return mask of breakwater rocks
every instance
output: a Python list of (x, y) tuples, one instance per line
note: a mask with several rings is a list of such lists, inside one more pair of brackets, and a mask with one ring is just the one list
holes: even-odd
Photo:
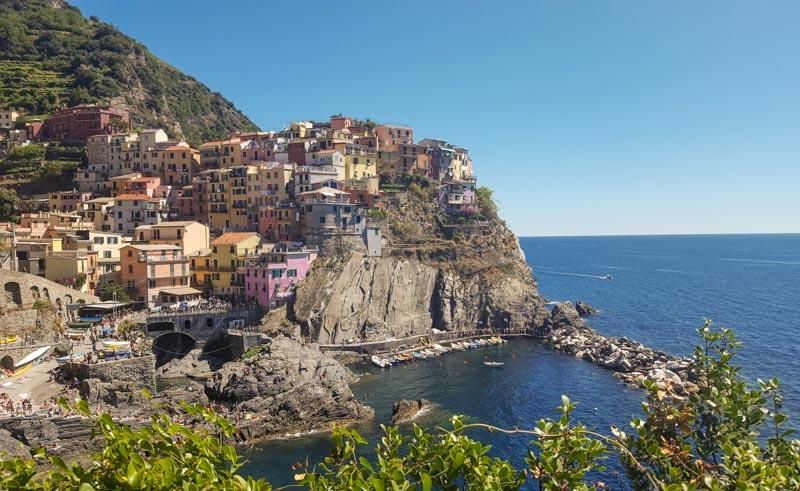
[(571, 303), (566, 302), (555, 305), (547, 322), (536, 333), (551, 344), (555, 349), (617, 372), (614, 376), (631, 385), (639, 386), (645, 378), (661, 383), (671, 382), (677, 393), (694, 391), (693, 377), (690, 360), (673, 357), (663, 352), (655, 350), (623, 337), (619, 338), (604, 336), (589, 328)]
[(344, 424), (373, 418), (373, 411), (356, 400), (348, 384), (355, 379), (353, 374), (339, 362), (319, 351), (316, 345), (304, 345), (285, 337), (277, 337), (264, 345), (260, 352), (245, 360), (227, 363), (205, 382), (205, 391), (210, 400), (235, 405), (250, 416), (237, 425), (244, 440), (279, 436), (284, 434), (326, 428), (336, 424)]

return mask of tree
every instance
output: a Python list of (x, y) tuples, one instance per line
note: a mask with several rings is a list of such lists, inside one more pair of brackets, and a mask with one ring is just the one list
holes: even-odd
[(0, 221), (8, 221), (15, 218), (17, 209), (19, 203), (19, 199), (16, 191), (10, 188), (0, 186)]
[(481, 186), (476, 191), (476, 198), (481, 215), (489, 219), (493, 219), (497, 218), (497, 207), (493, 199), (493, 192), (489, 187)]
[(126, 303), (131, 301), (131, 297), (122, 285), (112, 282), (108, 282), (101, 288), (97, 290), (98, 295), (102, 301), (115, 300), (119, 302)]

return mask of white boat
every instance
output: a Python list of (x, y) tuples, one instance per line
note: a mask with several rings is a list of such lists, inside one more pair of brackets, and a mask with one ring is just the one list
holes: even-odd
[(50, 353), (52, 346), (46, 346), (37, 349), (31, 353), (30, 353), (14, 364), (13, 375), (16, 376), (26, 372), (36, 365), (42, 362)]
[(380, 357), (376, 355), (372, 355), (371, 358), (372, 363), (377, 366), (381, 368), (386, 368), (391, 366), (391, 362)]
[(499, 368), (504, 366), (504, 363), (502, 362), (485, 361), (482, 363), (486, 366), (495, 368)]

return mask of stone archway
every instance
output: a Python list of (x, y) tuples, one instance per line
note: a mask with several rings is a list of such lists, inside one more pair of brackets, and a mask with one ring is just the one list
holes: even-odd
[(55, 304), (56, 308), (58, 311), (62, 311), (62, 303), (61, 298), (56, 298), (55, 300)]
[(47, 289), (46, 287), (42, 289), (42, 293), (47, 301), (50, 301), (50, 296), (48, 288)]
[(13, 357), (10, 355), (6, 355), (1, 358), (0, 359), (0, 365), (4, 368), (9, 370), (13, 370), (15, 362)]
[(40, 299), (40, 291), (38, 287), (36, 286), (31, 286), (30, 289), (31, 295), (34, 301)]
[(19, 282), (6, 282), (4, 286), (4, 290), (12, 302), (13, 301), (18, 306), (22, 304), (22, 297)]
[(153, 351), (156, 358), (156, 368), (175, 358), (181, 358), (191, 351), (197, 344), (195, 338), (188, 334), (177, 331), (165, 333), (157, 337), (153, 343)]
[(67, 305), (69, 305), (73, 303), (73, 299), (72, 295), (68, 294), (67, 293), (64, 297), (64, 300)]

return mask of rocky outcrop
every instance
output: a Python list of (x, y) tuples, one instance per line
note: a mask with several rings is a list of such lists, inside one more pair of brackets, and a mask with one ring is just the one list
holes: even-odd
[(595, 364), (618, 372), (616, 376), (627, 383), (638, 386), (646, 377), (661, 384), (670, 381), (678, 393), (693, 390), (690, 360), (675, 358), (663, 352), (652, 349), (623, 337), (618, 338), (603, 336), (587, 326), (584, 320), (580, 318), (577, 310), (569, 301), (555, 305), (549, 318), (537, 332), (542, 337), (551, 343), (554, 348)]
[(239, 426), (242, 438), (247, 439), (276, 436), (292, 432), (324, 428), (336, 423), (345, 423), (372, 418), (372, 411), (358, 402), (347, 384), (355, 378), (343, 365), (319, 351), (315, 345), (305, 346), (286, 337), (278, 337), (271, 340), (258, 354), (247, 360), (228, 363), (208, 380), (205, 386), (206, 393), (210, 400), (234, 404), (250, 416)]
[(29, 449), (19, 440), (13, 437), (10, 432), (4, 429), (0, 429), (0, 459), (4, 460), (7, 459), (12, 459), (16, 457), (27, 459), (31, 457)]
[(392, 410), (392, 424), (397, 424), (410, 421), (416, 418), (423, 413), (429, 410), (432, 404), (426, 399), (419, 399), (417, 400), (401, 400), (394, 403)]
[(581, 301), (576, 301), (575, 307), (580, 317), (586, 317), (594, 315), (598, 312), (595, 308)]
[(526, 266), (523, 276), (500, 270), (464, 272), (428, 264), (417, 259), (391, 257), (375, 258), (352, 252), (345, 260), (323, 258), (298, 289), (289, 314), (301, 326), (303, 334), (324, 344), (335, 344), (349, 341), (380, 341), (391, 337), (400, 338), (429, 333), (431, 328), (450, 331), (477, 329), (524, 329), (547, 319), (547, 313)]
[(198, 377), (209, 376), (216, 369), (220, 368), (223, 364), (223, 360), (203, 355), (201, 349), (194, 349), (181, 358), (177, 358), (173, 359), (156, 369), (156, 376), (163, 378)]

